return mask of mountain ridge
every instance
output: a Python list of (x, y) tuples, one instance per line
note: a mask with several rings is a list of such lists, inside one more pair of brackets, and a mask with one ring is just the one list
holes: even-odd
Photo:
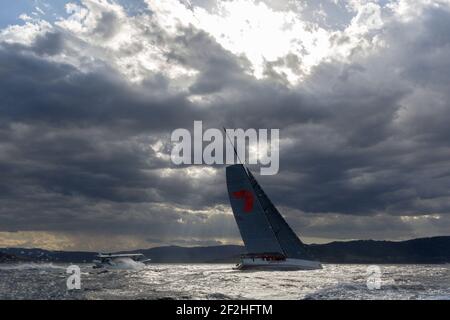
[[(325, 244), (315, 244), (307, 245), (309, 251), (316, 259), (324, 263), (358, 263), (365, 264), (369, 263), (386, 264), (437, 264), (450, 263), (450, 236), (442, 236), (438, 237), (421, 238), (403, 241), (369, 240), (338, 241)], [(198, 247), (165, 246), (136, 250), (120, 251), (120, 253), (142, 253), (154, 263), (234, 263), (238, 262), (240, 254), (245, 253), (245, 247), (237, 245), (222, 245), (218, 246)], [(98, 253), (94, 252), (74, 251), (54, 251), (35, 248), (31, 249), (19, 248), (0, 248), (0, 253), (14, 257), (8, 260), (47, 262), (78, 263), (91, 262)]]

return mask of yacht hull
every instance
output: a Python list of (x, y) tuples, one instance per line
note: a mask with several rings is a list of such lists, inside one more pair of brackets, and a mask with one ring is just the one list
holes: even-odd
[(321, 263), (317, 261), (304, 260), (298, 259), (292, 259), (288, 258), (284, 260), (278, 261), (268, 261), (264, 259), (260, 258), (243, 258), (239, 264), (237, 265), (235, 269), (240, 270), (250, 270), (254, 269), (265, 270), (284, 270), (288, 271), (303, 270), (313, 270), (322, 269)]

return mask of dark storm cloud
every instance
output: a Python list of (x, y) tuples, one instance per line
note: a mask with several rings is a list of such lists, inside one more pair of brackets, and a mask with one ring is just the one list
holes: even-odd
[[(390, 27), (397, 32), (388, 35), (390, 46), (389, 50), (363, 61), (365, 68), (359, 68), (351, 72), (352, 65), (322, 64), (309, 81), (313, 83), (315, 77), (324, 88), (315, 90), (321, 95), (319, 100), (332, 115), (317, 122), (296, 128), (288, 133), (296, 142), (288, 148), (282, 148), (282, 172), (280, 176), (266, 179), (281, 180), (273, 189), (275, 195), (283, 193), (278, 199), (291, 207), (313, 212), (336, 212), (361, 215), (386, 212), (392, 215), (417, 215), (433, 213), (448, 214), (450, 207), (450, 194), (446, 186), (450, 182), (448, 178), (450, 149), (448, 143), (450, 136), (447, 121), (450, 115), (449, 96), (447, 88), (450, 66), (444, 56), (450, 54), (446, 35), (450, 30), (446, 27), (449, 16), (448, 10), (433, 10), (426, 10), (422, 23), (394, 23)], [(286, 187), (282, 179), (283, 175), (299, 174), (287, 183), (297, 192), (285, 194)], [(401, 77), (391, 78), (394, 67)], [(415, 37), (408, 37), (413, 32)]]
[[(43, 39), (52, 39), (54, 34), (45, 34), (29, 47), (5, 44), (0, 47), (1, 77), (0, 107), (2, 114), (1, 144), (2, 156), (0, 163), (3, 174), (0, 182), (2, 207), (2, 231), (21, 230), (42, 230), (125, 233), (137, 233), (161, 235), (172, 230), (179, 233), (180, 219), (202, 234), (201, 227), (196, 221), (211, 221), (208, 217), (189, 213), (183, 209), (202, 209), (225, 201), (223, 180), (217, 188), (217, 181), (202, 179), (202, 183), (193, 183), (181, 173), (162, 176), (160, 169), (173, 167), (169, 161), (158, 158), (150, 146), (160, 139), (167, 143), (171, 131), (178, 127), (192, 127), (193, 120), (212, 117), (191, 103), (183, 95), (167, 93), (167, 86), (156, 85), (168, 81), (148, 78), (140, 85), (131, 85), (118, 74), (100, 64), (93, 72), (83, 72), (69, 65), (50, 62), (40, 57), (54, 51), (48, 46), (44, 52), (41, 47)], [(180, 211), (173, 212), (177, 206), (181, 207)], [(236, 227), (231, 224), (232, 235)]]
[(190, 28), (183, 28), (181, 34), (171, 39), (165, 41), (170, 43), (171, 51), (167, 54), (167, 58), (171, 61), (194, 68), (200, 72), (194, 84), (189, 87), (191, 94), (209, 94), (218, 92), (232, 88), (237, 88), (242, 85), (247, 85), (251, 78), (244, 73), (245, 69), (250, 63), (245, 57), (239, 58), (224, 49), (213, 39), (205, 32), (197, 30), (192, 27)]
[(120, 28), (119, 19), (114, 13), (110, 12), (103, 12), (97, 22), (97, 25), (93, 31), (93, 33), (101, 36), (106, 39), (110, 38), (116, 34)]
[(61, 33), (55, 32), (49, 32), (42, 35), (37, 37), (37, 38), (34, 42), (33, 48), (35, 52), (39, 55), (55, 55), (61, 52), (64, 48), (64, 41), (63, 37)]
[[(203, 120), (206, 127), (281, 128), (281, 170), (279, 176), (259, 178), (276, 204), (285, 208), (291, 222), (298, 221), (297, 210), (324, 215), (338, 214), (357, 219), (354, 227), (383, 234), (383, 226), (396, 223), (392, 229), (405, 234), (411, 229), (397, 216), (404, 215), (450, 214), (449, 177), (450, 133), (447, 121), (450, 117), (448, 85), (450, 81), (448, 11), (432, 9), (416, 22), (391, 22), (383, 36), (391, 47), (368, 56), (355, 54), (351, 63), (332, 61), (320, 64), (305, 81), (297, 86), (287, 86), (274, 74), (266, 71), (266, 78), (258, 80), (249, 74), (250, 62), (224, 49), (208, 34), (193, 27), (179, 29), (176, 36), (169, 36), (155, 27), (146, 34), (168, 48), (164, 53), (168, 61), (195, 69), (198, 73), (194, 82), (187, 85), (183, 92), (173, 93), (169, 87), (171, 80), (160, 74), (151, 75), (141, 83), (132, 84), (106, 63), (94, 61), (88, 71), (46, 58), (72, 48), (66, 34), (57, 31), (41, 35), (30, 46), (1, 43), (0, 49), (0, 167), (2, 174), (0, 185), (0, 231), (23, 230), (42, 230), (122, 234), (152, 234), (152, 238), (187, 238), (193, 244), (206, 243), (197, 238), (211, 239), (238, 235), (231, 216), (220, 213), (212, 216), (203, 212), (217, 205), (228, 205), (223, 171), (194, 178), (159, 155), (150, 146), (162, 141), (162, 154), (170, 154), (169, 138), (171, 131), (179, 127), (191, 129), (194, 120)], [(307, 221), (296, 223), (309, 234), (337, 238), (352, 231), (330, 217), (332, 224), (308, 225)], [(104, 22), (97, 33), (107, 38), (117, 29), (107, 27), (118, 22), (114, 16), (103, 16)], [(288, 57), (281, 62), (298, 67), (303, 62), (297, 58)], [(207, 102), (192, 102), (187, 98), (192, 94), (207, 96)], [(361, 216), (385, 214), (375, 225)], [(142, 48), (137, 46), (126, 48), (131, 56)]]
[[(155, 92), (153, 87), (147, 87), (143, 86), (133, 87), (112, 70), (100, 67), (95, 72), (81, 72), (72, 66), (49, 62), (33, 55), (26, 51), (4, 44), (0, 49), (0, 58), (4, 66), (0, 71), (2, 75), (0, 82), (2, 89), (0, 96), (2, 102), (1, 109), (4, 119), (23, 122), (40, 122), (57, 126), (104, 126), (128, 129), (135, 131), (150, 129), (156, 131), (169, 125), (175, 127), (183, 121), (194, 120), (200, 116), (200, 111), (182, 96), (161, 96), (161, 92)], [(159, 119), (166, 119), (162, 123)]]

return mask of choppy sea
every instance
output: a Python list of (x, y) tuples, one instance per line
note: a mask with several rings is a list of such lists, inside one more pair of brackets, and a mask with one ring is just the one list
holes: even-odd
[(98, 269), (93, 269), (91, 264), (80, 264), (80, 290), (67, 290), (67, 279), (71, 275), (67, 273), (68, 265), (58, 264), (22, 264), (0, 265), (0, 299), (270, 299), (402, 299), (450, 299), (450, 265), (383, 265), (375, 268), (364, 265), (345, 265), (327, 264), (322, 270), (310, 271), (234, 271), (231, 264), (153, 264), (137, 269), (103, 271)]

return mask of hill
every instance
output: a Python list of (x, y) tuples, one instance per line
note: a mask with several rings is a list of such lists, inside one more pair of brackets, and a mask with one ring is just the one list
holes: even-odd
[[(343, 242), (334, 242), (326, 244), (319, 244), (308, 245), (308, 249), (315, 258), (324, 263), (356, 263), (367, 264), (371, 263), (384, 264), (431, 264), (450, 263), (450, 237), (435, 237), (396, 242), (392, 241), (383, 241), (363, 240)], [(154, 263), (234, 263), (238, 261), (240, 254), (245, 252), (244, 246), (226, 245), (224, 246), (198, 247), (184, 247), (174, 246), (158, 247), (147, 249), (129, 251), (125, 253), (142, 253)], [(51, 251), (40, 249), (6, 248), (0, 250), (3, 254), (3, 260), (22, 259), (35, 261), (50, 262), (76, 263), (91, 262), (97, 254), (96, 252), (85, 252)]]

